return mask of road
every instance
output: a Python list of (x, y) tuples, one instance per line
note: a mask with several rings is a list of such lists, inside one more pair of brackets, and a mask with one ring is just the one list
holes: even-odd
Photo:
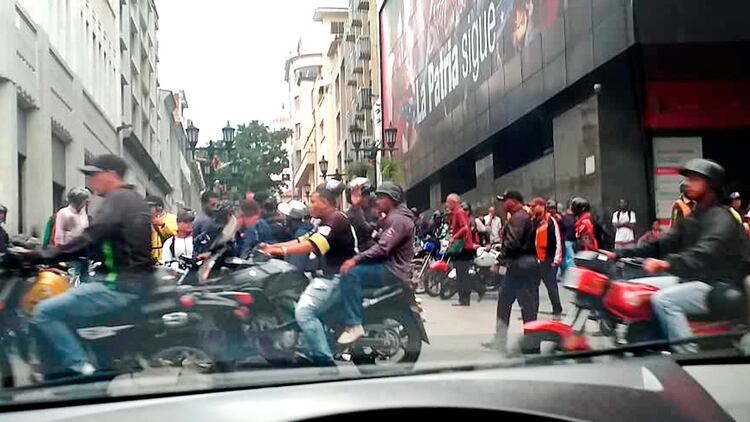
[[(498, 353), (483, 348), (480, 343), (492, 338), (495, 328), (497, 297), (497, 292), (488, 292), (482, 302), (477, 302), (476, 294), (472, 295), (471, 307), (456, 307), (457, 296), (450, 300), (443, 300), (425, 295), (420, 295), (425, 313), (425, 326), (431, 343), (423, 347), (420, 363), (426, 365), (445, 362), (490, 362), (498, 360)], [(512, 312), (509, 334), (509, 345), (518, 340), (522, 330), (522, 325), (520, 307), (515, 303)], [(551, 319), (551, 306), (546, 289), (542, 284), (540, 288), (540, 308), (539, 319)], [(572, 309), (570, 293), (560, 286), (560, 291), (564, 313)]]

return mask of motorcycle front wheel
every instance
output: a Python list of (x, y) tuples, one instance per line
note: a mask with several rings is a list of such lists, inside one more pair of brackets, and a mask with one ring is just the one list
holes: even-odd
[(439, 296), (443, 282), (446, 277), (446, 273), (439, 271), (427, 270), (425, 278), (425, 290), (428, 295), (432, 297), (436, 297)]
[(440, 288), (439, 295), (443, 300), (447, 300), (451, 298), (458, 292), (456, 279), (453, 279), (449, 277), (445, 277), (442, 283)]
[[(407, 310), (389, 310), (383, 309), (365, 315), (364, 324), (365, 336), (352, 348), (352, 361), (362, 374), (373, 374), (391, 371), (410, 371), (421, 354), (422, 340), (421, 333), (414, 316)], [(378, 345), (371, 345), (363, 344), (368, 340)]]

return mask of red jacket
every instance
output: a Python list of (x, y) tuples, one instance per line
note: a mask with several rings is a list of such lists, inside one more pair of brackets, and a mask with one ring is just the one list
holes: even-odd
[(452, 234), (457, 233), (461, 228), (466, 227), (466, 230), (463, 237), (464, 239), (464, 250), (473, 250), (474, 248), (471, 228), (467, 213), (460, 207), (452, 211), (451, 221), (450, 228)]
[(599, 246), (596, 238), (592, 215), (589, 211), (579, 216), (575, 225), (576, 237), (579, 241), (582, 250), (598, 250)]

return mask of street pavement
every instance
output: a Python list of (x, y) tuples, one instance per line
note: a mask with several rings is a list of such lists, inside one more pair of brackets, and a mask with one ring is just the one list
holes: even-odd
[[(495, 329), (497, 298), (498, 292), (487, 292), (483, 300), (477, 303), (477, 294), (472, 294), (471, 306), (467, 307), (452, 306), (457, 302), (457, 295), (449, 300), (443, 300), (438, 297), (433, 298), (425, 294), (417, 296), (422, 300), (422, 305), (425, 310), (425, 327), (431, 343), (424, 346), (417, 368), (443, 362), (486, 363), (496, 362), (500, 357), (497, 352), (483, 348), (480, 343), (491, 339)], [(522, 331), (521, 309), (516, 302), (512, 310), (508, 339), (509, 346), (518, 341)], [(552, 319), (551, 306), (546, 289), (542, 283), (539, 290), (540, 303), (538, 319)], [(564, 314), (573, 310), (571, 293), (559, 285)]]

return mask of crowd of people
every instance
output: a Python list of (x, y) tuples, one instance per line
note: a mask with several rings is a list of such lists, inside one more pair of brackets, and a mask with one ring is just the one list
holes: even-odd
[[(457, 269), (458, 306), (470, 306), (472, 291), (483, 297), (485, 288), (467, 274), (477, 248), (500, 244), (502, 260), (507, 270), (498, 296), (495, 337), (483, 346), (505, 351), (512, 304), (519, 302), (524, 323), (538, 319), (540, 285), (544, 283), (552, 306), (552, 319), (559, 320), (563, 312), (557, 282), (573, 264), (575, 250), (606, 250), (609, 257), (639, 256), (650, 257), (643, 266), (648, 273), (670, 271), (688, 282), (658, 292), (653, 303), (669, 338), (686, 335), (685, 312), (706, 310), (697, 305), (716, 280), (737, 280), (747, 273), (743, 218), (737, 209), (742, 205), (738, 194), (731, 196), (731, 207), (721, 206), (723, 168), (707, 159), (688, 163), (681, 173), (686, 177), (681, 196), (674, 204), (670, 231), (664, 234), (658, 221), (636, 242), (636, 214), (623, 199), (611, 217), (612, 236), (603, 221), (593, 215), (590, 203), (584, 197), (571, 198), (564, 209), (554, 200), (536, 196), (527, 202), (519, 191), (509, 190), (495, 198), (503, 213), (490, 206), (486, 213), (475, 213), (455, 192), (446, 196), (445, 212), (435, 211), (430, 219), (417, 217), (414, 209), (407, 208), (403, 188), (389, 181), (374, 188), (366, 178), (356, 178), (347, 185), (333, 179), (320, 184), (310, 196), (308, 205), (296, 200), (278, 205), (272, 198), (249, 197), (242, 201), (229, 201), (212, 191), (202, 193), (200, 214), (184, 208), (173, 214), (166, 211), (163, 199), (155, 196), (142, 197), (123, 181), (127, 166), (117, 155), (102, 155), (80, 170), (90, 177), (92, 191), (103, 198), (95, 215), (89, 217), (86, 205), (92, 192), (82, 187), (70, 191), (68, 204), (51, 218), (45, 238), (46, 248), (31, 253), (39, 260), (72, 262), (83, 274), (89, 258), (94, 257), (102, 262), (100, 274), (76, 288), (38, 304), (33, 319), (68, 369), (87, 375), (95, 370), (65, 322), (72, 317), (101, 315), (125, 309), (154, 285), (154, 264), (175, 265), (180, 257), (205, 257), (227, 222), (234, 217), (241, 227), (230, 248), (240, 257), (256, 252), (284, 259), (304, 269), (318, 270), (324, 277), (314, 279), (301, 295), (294, 313), (314, 361), (321, 366), (333, 366), (333, 355), (319, 316), (334, 305), (342, 308), (347, 326), (338, 343), (351, 344), (363, 335), (361, 302), (362, 288), (411, 282), (415, 236), (448, 234), (448, 251)], [(3, 229), (0, 233), (0, 247), (7, 248), (9, 238)], [(0, 206), (0, 224), (4, 221), (8, 210)], [(343, 211), (343, 194), (349, 209)]]
[[(536, 197), (527, 203), (519, 191), (509, 190), (495, 198), (505, 212), (499, 216), (492, 206), (485, 213), (472, 213), (471, 207), (456, 194), (448, 194), (444, 213), (436, 211), (430, 219), (420, 218), (417, 223), (419, 236), (431, 235), (440, 238), (439, 232), (444, 225), (448, 226), (449, 245), (446, 251), (455, 264), (459, 297), (454, 306), (470, 306), (471, 292), (476, 292), (481, 300), (485, 293), (484, 286), (467, 273), (477, 248), (500, 245), (506, 273), (498, 298), (496, 336), (485, 347), (504, 351), (507, 344), (507, 334), (513, 302), (519, 302), (524, 323), (536, 320), (539, 309), (539, 287), (543, 282), (550, 297), (552, 320), (560, 320), (563, 312), (557, 283), (573, 264), (576, 251), (605, 251), (610, 258), (641, 256), (647, 258), (644, 268), (647, 272), (676, 271), (682, 282), (675, 276), (671, 288), (661, 290), (653, 302), (668, 338), (676, 339), (689, 333), (684, 313), (706, 311), (705, 305), (695, 306), (717, 280), (731, 280), (733, 286), (741, 286), (741, 274), (747, 273), (747, 236), (737, 237), (737, 228), (747, 232), (750, 213), (744, 214), (740, 195), (736, 191), (725, 197), (722, 188), (724, 172), (721, 166), (709, 160), (696, 160), (687, 164), (682, 172), (685, 179), (681, 187), (681, 196), (674, 201), (671, 219), (667, 222), (653, 221), (648, 231), (636, 237), (636, 213), (623, 198), (609, 219), (597, 217), (585, 197), (573, 197), (563, 209), (555, 200)], [(722, 254), (718, 239), (733, 247), (721, 260), (716, 254)], [(711, 209), (711, 224), (706, 224), (705, 209)], [(721, 273), (714, 278), (714, 264), (718, 265)], [(694, 285), (686, 282), (699, 279)]]

